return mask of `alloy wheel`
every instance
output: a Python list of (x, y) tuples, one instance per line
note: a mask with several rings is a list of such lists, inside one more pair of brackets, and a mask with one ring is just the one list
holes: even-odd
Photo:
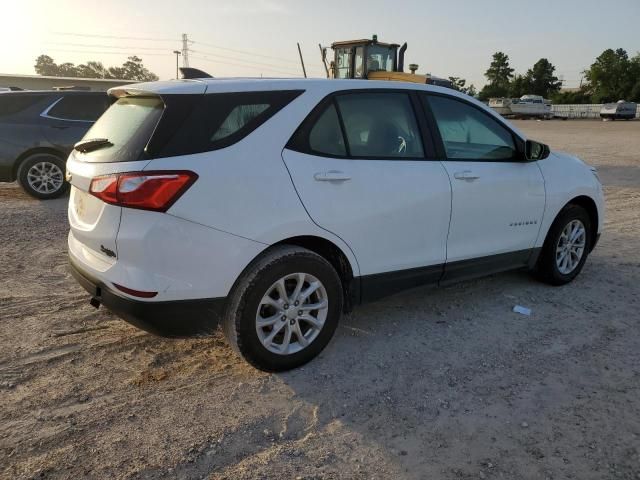
[(64, 185), (64, 175), (60, 167), (52, 162), (42, 161), (36, 163), (30, 167), (27, 173), (27, 180), (30, 187), (35, 191), (42, 194), (50, 194), (59, 190)]
[(323, 327), (328, 314), (328, 297), (325, 287), (319, 279), (312, 275), (305, 273), (293, 273), (283, 277), (271, 285), (260, 302), (256, 316), (256, 330), (260, 341), (265, 348), (274, 354), (287, 355), (296, 353), (306, 348), (317, 338)]
[(586, 229), (584, 225), (580, 220), (574, 219), (565, 226), (561, 233), (556, 246), (556, 265), (560, 274), (567, 275), (573, 272), (580, 263), (585, 251), (586, 243)]

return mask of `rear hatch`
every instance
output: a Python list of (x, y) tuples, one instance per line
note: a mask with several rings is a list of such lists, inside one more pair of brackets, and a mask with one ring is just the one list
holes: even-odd
[[(104, 271), (115, 262), (117, 255), (117, 236), (120, 224), (122, 207), (106, 203), (90, 193), (91, 181), (102, 176), (125, 172), (142, 171), (151, 159), (147, 147), (165, 113), (166, 105), (164, 95), (155, 91), (128, 89), (109, 92), (120, 97), (98, 120), (77, 145), (67, 161), (67, 177), (71, 185), (68, 215), (71, 230), (70, 249), (97, 270)], [(204, 93), (205, 86), (194, 82), (186, 88), (179, 84), (186, 93)], [(162, 137), (169, 135), (171, 130), (168, 125), (163, 125)]]

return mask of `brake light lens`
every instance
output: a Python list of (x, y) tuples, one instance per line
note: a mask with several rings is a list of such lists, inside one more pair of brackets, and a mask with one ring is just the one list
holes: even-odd
[(151, 171), (147, 172), (131, 172), (108, 175), (93, 178), (90, 185), (89, 193), (107, 203), (129, 208), (166, 212), (197, 179), (198, 175), (190, 171)]

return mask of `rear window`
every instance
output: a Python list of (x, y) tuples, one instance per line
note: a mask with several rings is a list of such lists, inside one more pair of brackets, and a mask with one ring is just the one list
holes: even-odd
[(68, 120), (94, 122), (102, 115), (109, 106), (109, 97), (106, 95), (68, 95), (57, 101), (47, 113), (47, 116), (59, 119)]
[(0, 97), (0, 117), (7, 116), (21, 112), (41, 101), (46, 97), (43, 95), (30, 95), (18, 94), (14, 95), (10, 93), (3, 93)]
[(125, 97), (117, 100), (98, 120), (87, 133), (83, 139), (106, 138), (112, 145), (91, 151), (85, 154), (81, 154), (83, 159), (94, 162), (121, 162), (134, 161), (139, 159), (150, 137), (162, 114), (164, 107), (163, 101), (158, 97)]

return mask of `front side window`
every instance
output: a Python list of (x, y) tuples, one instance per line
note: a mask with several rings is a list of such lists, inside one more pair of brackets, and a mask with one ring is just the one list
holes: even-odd
[(511, 132), (497, 121), (478, 109), (461, 101), (441, 96), (423, 96), (423, 99), (427, 98), (435, 119), (449, 160), (466, 160), (505, 161), (517, 158), (517, 150)]
[(367, 53), (368, 58), (367, 63), (369, 72), (378, 71), (386, 71), (390, 72), (394, 70), (395, 54), (395, 49), (384, 47), (378, 45), (368, 46)]
[(335, 77), (343, 79), (351, 78), (351, 70), (352, 50), (349, 48), (338, 48), (336, 52)]
[(424, 158), (422, 142), (409, 95), (401, 92), (372, 92), (340, 95), (335, 98), (343, 120), (346, 138), (350, 155), (354, 157), (413, 158)]
[(47, 113), (47, 116), (58, 119), (93, 122), (96, 121), (105, 111), (109, 106), (109, 99), (107, 95), (68, 95), (59, 100)]
[(364, 47), (358, 47), (355, 49), (354, 66), (354, 78), (363, 78), (364, 76)]

